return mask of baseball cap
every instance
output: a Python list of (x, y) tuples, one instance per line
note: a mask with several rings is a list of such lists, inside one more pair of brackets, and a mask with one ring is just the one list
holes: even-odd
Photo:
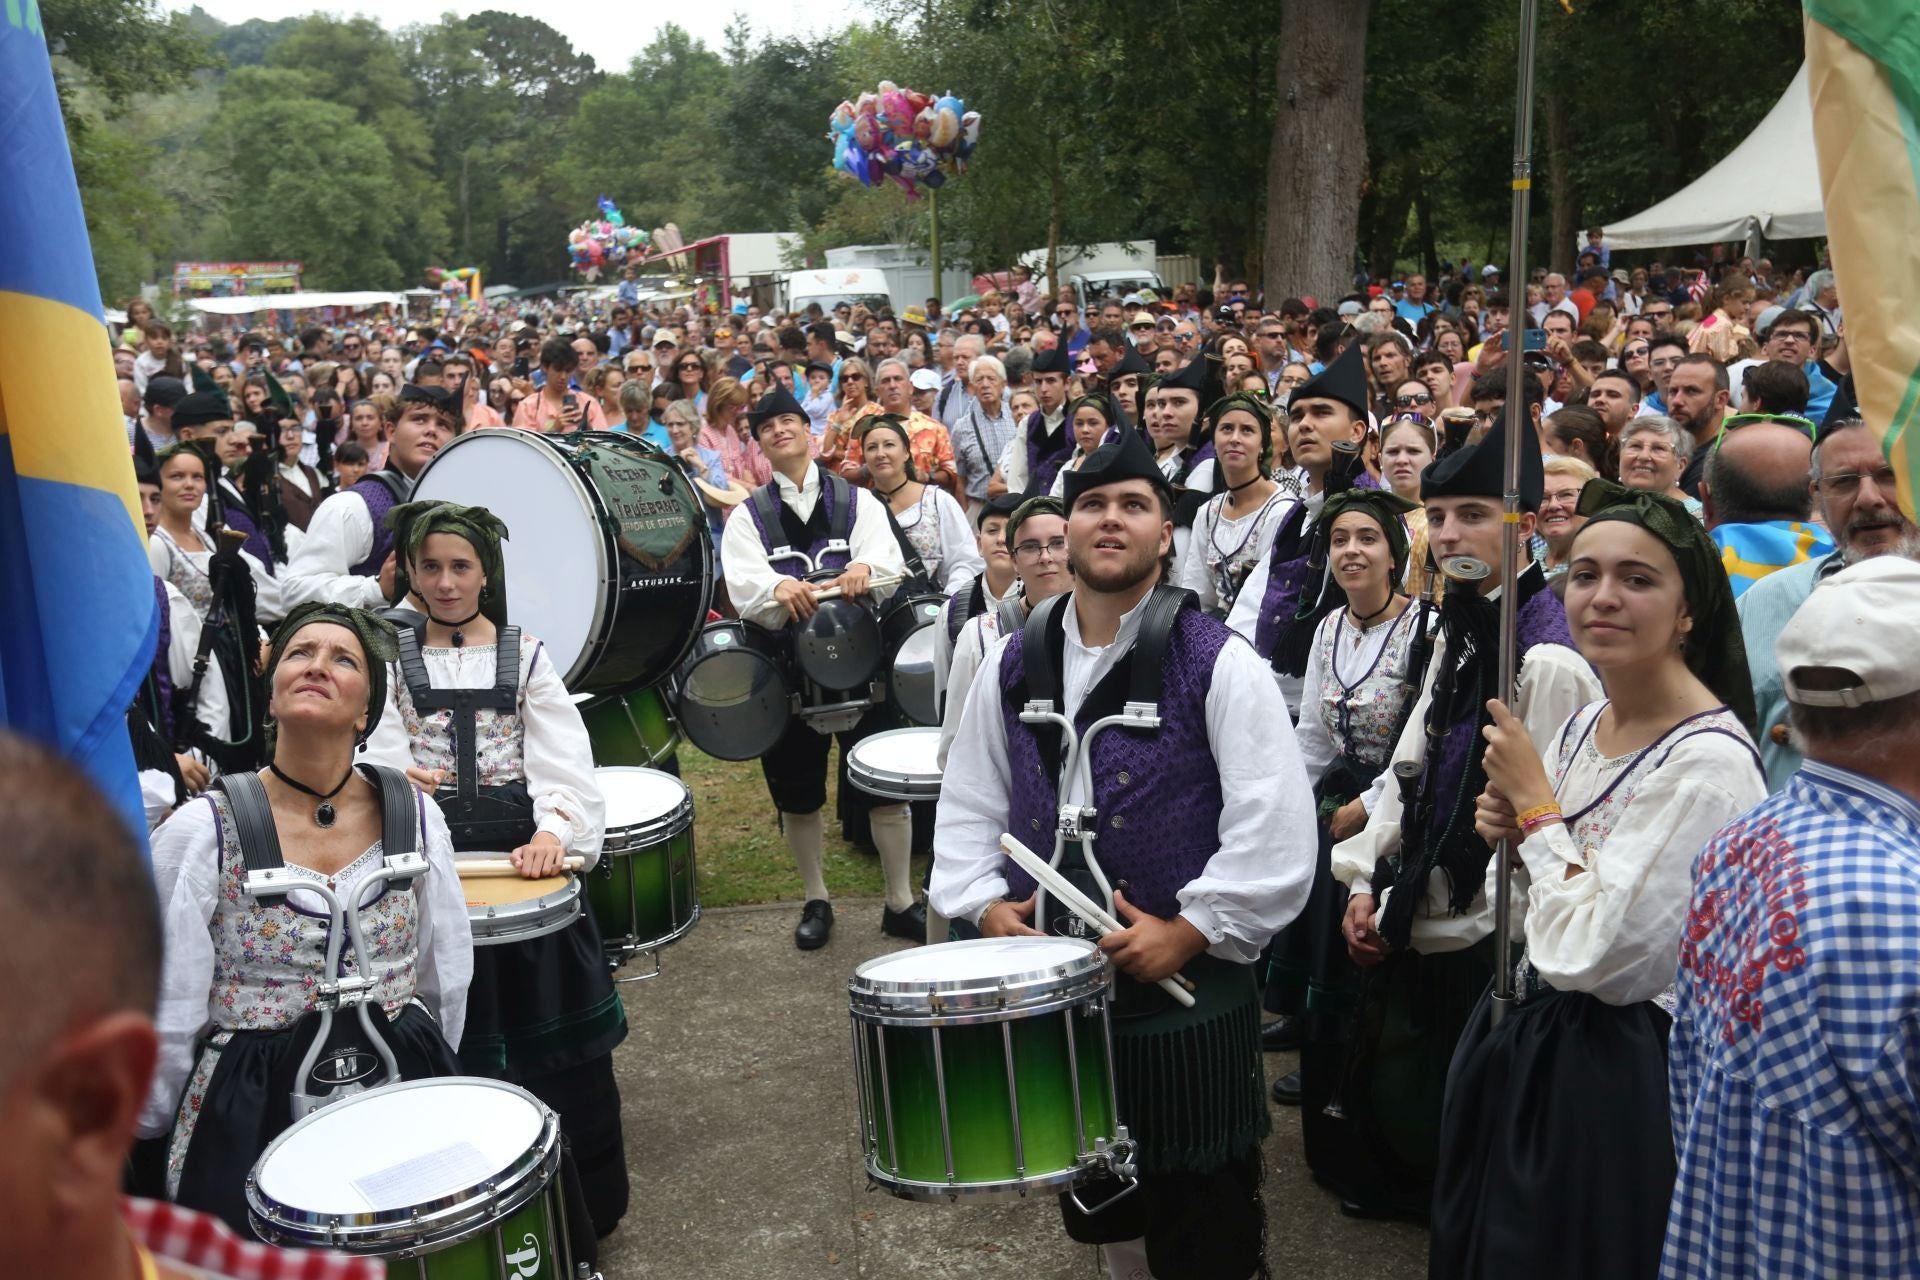
[(1337, 314), (1341, 317), (1350, 317), (1359, 315), (1364, 309), (1358, 301), (1348, 300), (1340, 303), (1337, 308)]
[[(1809, 706), (1856, 707), (1920, 691), (1920, 664), (1912, 660), (1910, 639), (1920, 625), (1920, 564), (1900, 554), (1878, 556), (1847, 568), (1818, 583), (1781, 632), (1776, 645), (1777, 662), (1789, 701)], [(1800, 682), (1813, 669), (1839, 670), (1854, 678), (1842, 687), (1804, 687)]]
[(1121, 303), (1125, 306), (1138, 306), (1142, 305), (1143, 301), (1141, 294), (1137, 291), (1127, 293), (1123, 298)]
[(1392, 282), (1392, 288), (1397, 290), (1404, 289), (1406, 285), (1404, 280), (1396, 280)]
[(1489, 263), (1483, 266), (1481, 273), (1484, 279), (1499, 275), (1501, 270), (1496, 264)]
[(181, 379), (165, 375), (157, 375), (149, 378), (142, 402), (149, 406), (173, 408), (190, 393), (187, 384)]
[(932, 370), (923, 368), (914, 371), (910, 379), (913, 389), (917, 391), (934, 391), (940, 388), (940, 376)]
[(1628, 271), (1623, 268), (1613, 269), (1611, 276), (1611, 280), (1622, 283), (1630, 283), (1631, 277)]

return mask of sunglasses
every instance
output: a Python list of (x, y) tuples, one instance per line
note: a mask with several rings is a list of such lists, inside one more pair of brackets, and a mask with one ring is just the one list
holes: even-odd
[(1396, 396), (1394, 403), (1396, 407), (1403, 408), (1418, 405), (1428, 405), (1433, 403), (1433, 396), (1429, 393), (1415, 393), (1417, 394)]
[(1649, 348), (1642, 346), (1625, 348), (1622, 353), (1623, 357), (1628, 359), (1647, 356), (1649, 353)]
[(1743, 413), (1726, 416), (1714, 440), (1712, 449), (1717, 451), (1728, 432), (1745, 426), (1763, 423), (1771, 423), (1788, 426), (1806, 434), (1811, 442), (1818, 444), (1818, 425), (1811, 420), (1799, 415), (1779, 413)]
[(1131, 330), (1138, 332), (1151, 332), (1155, 330), (1156, 326), (1151, 322), (1140, 322), (1130, 326)]
[(842, 382), (863, 382), (866, 380), (865, 375), (854, 372), (844, 372), (841, 377)]
[(1673, 315), (1672, 308), (1660, 310), (1646, 309), (1639, 313), (1642, 317), (1656, 321), (1669, 318)]

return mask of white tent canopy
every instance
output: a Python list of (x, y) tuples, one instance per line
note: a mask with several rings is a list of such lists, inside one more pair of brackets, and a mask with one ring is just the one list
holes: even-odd
[(378, 291), (350, 291), (346, 292), (305, 292), (196, 299), (189, 304), (194, 308), (205, 313), (224, 315), (243, 315), (262, 311), (303, 310), (332, 307), (363, 308), (387, 305), (398, 306), (403, 302), (401, 294)]
[(1641, 249), (1750, 239), (1755, 234), (1775, 240), (1815, 237), (1826, 233), (1808, 87), (1808, 68), (1804, 62), (1783, 95), (1748, 137), (1724, 159), (1687, 187), (1648, 209), (1604, 228), (1609, 248)]

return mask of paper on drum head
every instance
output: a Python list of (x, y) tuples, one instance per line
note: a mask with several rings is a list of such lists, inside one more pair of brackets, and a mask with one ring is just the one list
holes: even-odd
[(291, 1129), (258, 1173), (260, 1189), (272, 1200), (307, 1212), (347, 1214), (408, 1208), (470, 1188), (503, 1171), (534, 1148), (542, 1127), (540, 1108), (517, 1094), (487, 1085), (450, 1080), (410, 1088), (375, 1090), (320, 1110)]
[(851, 761), (866, 767), (910, 777), (941, 778), (942, 772), (938, 762), (940, 729), (932, 727), (890, 731), (863, 739), (852, 748)]
[(638, 767), (608, 767), (595, 770), (595, 777), (605, 800), (605, 827), (609, 831), (651, 822), (672, 813), (690, 793), (679, 779), (660, 771)]
[(887, 982), (938, 982), (971, 981), (1044, 971), (1081, 961), (1098, 948), (1091, 942), (1079, 939), (1022, 937), (1016, 938), (974, 939), (915, 948), (865, 962), (856, 969), (856, 976)]

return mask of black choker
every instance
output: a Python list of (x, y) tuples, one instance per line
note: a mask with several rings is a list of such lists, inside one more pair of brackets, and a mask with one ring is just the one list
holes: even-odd
[(437, 624), (451, 628), (450, 642), (452, 647), (459, 648), (464, 647), (465, 637), (460, 629), (481, 615), (481, 609), (477, 609), (465, 618), (455, 622), (446, 622), (433, 616), (429, 612), (429, 617)]
[(1229, 485), (1227, 489), (1228, 494), (1236, 493), (1257, 483), (1267, 478), (1264, 474), (1257, 472), (1252, 478), (1239, 485)]
[(874, 492), (890, 502), (891, 498), (913, 482), (912, 478), (907, 478), (891, 490), (882, 491), (875, 488)]
[[(1352, 617), (1353, 624), (1357, 630), (1365, 630), (1371, 622), (1381, 617), (1393, 604), (1395, 600), (1395, 593), (1390, 590), (1385, 604), (1379, 609), (1364, 617)], [(1349, 603), (1349, 613), (1352, 614), (1352, 607)]]
[(302, 793), (315, 798), (320, 802), (314, 812), (314, 821), (320, 828), (331, 828), (336, 820), (337, 812), (331, 801), (347, 784), (352, 778), (354, 771), (351, 764), (346, 774), (332, 790), (324, 794), (291, 777), (270, 762), (268, 766), (271, 773), (284, 784)]

